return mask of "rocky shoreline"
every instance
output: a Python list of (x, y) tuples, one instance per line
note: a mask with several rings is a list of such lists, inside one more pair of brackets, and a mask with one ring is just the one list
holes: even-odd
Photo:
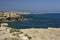
[[(47, 28), (37, 28), (23, 29), (17, 29), (9, 27), (8, 28), (8, 24), (6, 23), (1, 23), (0, 26), (0, 40), (60, 40), (60, 28), (49, 28), (51, 27)], [(27, 20), (29, 19), (25, 18), (17, 13), (15, 12), (0, 12), (0, 22), (11, 22), (22, 21)], [(15, 14), (12, 14), (13, 13)]]
[(0, 12), (0, 22), (12, 22), (21, 21), (28, 20), (28, 18), (26, 18), (21, 15), (23, 13), (15, 12)]
[(2, 23), (0, 27), (0, 40), (31, 40), (31, 37), (23, 32), (21, 31), (19, 30), (21, 29), (17, 29), (8, 27), (8, 24), (6, 23)]
[(1, 24), (0, 31), (0, 40), (60, 40), (60, 28), (46, 28), (48, 29), (40, 28), (36, 28), (24, 29), (16, 29), (8, 27), (5, 27), (8, 25), (5, 23), (3, 24)]

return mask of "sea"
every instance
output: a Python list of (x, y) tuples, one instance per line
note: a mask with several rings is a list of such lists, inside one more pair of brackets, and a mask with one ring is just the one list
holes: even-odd
[(60, 13), (46, 13), (44, 14), (22, 14), (22, 16), (29, 19), (30, 17), (31, 20), (20, 21), (16, 22), (12, 22), (8, 23), (9, 25), (9, 27), (21, 29), (32, 28), (46, 28), (50, 27), (55, 28), (60, 28)]

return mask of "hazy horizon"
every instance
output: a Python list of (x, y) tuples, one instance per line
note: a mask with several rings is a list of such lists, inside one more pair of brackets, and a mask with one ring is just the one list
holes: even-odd
[(15, 11), (28, 12), (32, 12), (45, 13), (60, 13), (60, 0), (0, 0), (0, 11)]

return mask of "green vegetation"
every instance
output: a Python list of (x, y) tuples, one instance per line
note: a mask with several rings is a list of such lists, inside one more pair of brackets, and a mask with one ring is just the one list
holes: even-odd
[(29, 40), (31, 40), (33, 38), (29, 36), (28, 35)]
[(6, 38), (2, 39), (5, 40), (9, 40)]
[(1, 29), (0, 31), (2, 31)]
[(26, 34), (24, 35), (27, 36), (29, 39), (30, 40), (32, 39), (32, 37)]
[(19, 34), (22, 34), (24, 32), (19, 32)]
[(5, 38), (2, 40), (20, 40), (17, 38)]
[(10, 31), (10, 33), (17, 32), (21, 32), (17, 29), (13, 29), (13, 27)]
[(14, 37), (16, 34), (13, 34)]
[(20, 40), (17, 38), (11, 38), (11, 40)]

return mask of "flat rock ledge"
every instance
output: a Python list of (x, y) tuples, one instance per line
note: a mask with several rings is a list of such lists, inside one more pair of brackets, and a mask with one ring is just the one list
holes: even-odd
[[(60, 28), (46, 28), (48, 29), (42, 28), (36, 28), (24, 29), (19, 29), (19, 32), (13, 32), (12, 30), (11, 34), (8, 30), (11, 29), (13, 28), (7, 28), (9, 29), (7, 30), (2, 30), (1, 28), (0, 33), (0, 40), (60, 40)], [(15, 31), (16, 31), (16, 30), (15, 29)], [(14, 35), (14, 33), (15, 33), (15, 34)]]
[(60, 28), (51, 28), (45, 29), (41, 28), (37, 29), (38, 28), (34, 28), (30, 29), (19, 29), (26, 34), (27, 34), (33, 38), (30, 40), (60, 40)]

